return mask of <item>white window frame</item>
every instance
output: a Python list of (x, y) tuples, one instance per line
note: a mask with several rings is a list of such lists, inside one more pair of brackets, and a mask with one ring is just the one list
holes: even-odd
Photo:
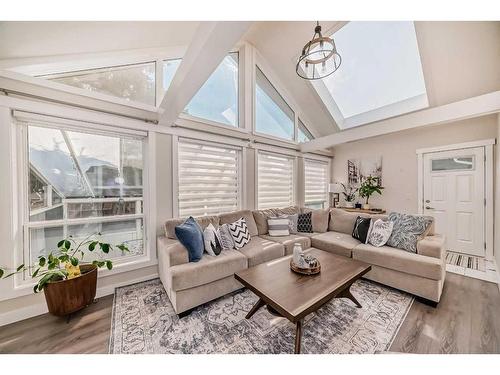
[[(145, 132), (104, 125), (94, 124), (68, 119), (68, 125), (63, 125), (66, 121), (55, 118), (53, 123), (51, 117), (32, 114), (24, 112), (20, 113), (18, 118), (11, 117), (13, 150), (16, 156), (13, 165), (15, 185), (13, 200), (18, 212), (14, 217), (19, 234), (16, 239), (16, 248), (13, 255), (14, 264), (24, 263), (30, 253), (29, 244), (29, 228), (60, 226), (65, 224), (77, 224), (94, 222), (117, 221), (140, 218), (138, 215), (125, 215), (110, 218), (102, 217), (97, 218), (67, 219), (42, 222), (29, 222), (29, 207), (27, 196), (29, 180), (28, 161), (28, 145), (27, 122), (32, 121), (35, 126), (60, 129), (74, 130), (83, 132), (91, 130), (94, 134), (101, 134), (114, 136), (118, 135), (127, 137), (140, 135), (143, 139), (143, 199), (142, 213), (140, 217), (143, 221), (143, 254), (113, 259), (114, 266), (112, 270), (104, 269), (99, 270), (98, 278), (105, 277), (150, 266), (157, 265), (156, 246), (156, 213), (150, 208), (155, 206), (156, 195), (155, 156), (155, 142), (156, 137), (154, 132)], [(13, 279), (13, 288), (4, 294), (0, 293), (0, 300), (31, 294), (35, 282), (28, 275), (18, 274)]]
[(283, 151), (271, 146), (260, 146), (255, 151), (255, 171), (254, 176), (255, 184), (254, 188), (255, 192), (255, 209), (260, 210), (259, 203), (259, 153), (261, 153), (278, 156), (279, 157), (285, 157), (289, 158), (293, 160), (292, 167), (292, 205), (297, 205), (298, 191), (299, 187), (298, 186), (298, 153), (292, 152), (294, 151), (289, 152)]
[[(224, 129), (243, 130), (244, 128), (244, 122), (245, 120), (244, 115), (245, 111), (244, 107), (244, 72), (245, 68), (244, 53), (244, 46), (242, 46), (238, 49), (229, 51), (227, 55), (236, 53), (238, 56), (238, 90), (237, 94), (238, 110), (238, 121), (237, 126), (234, 126), (188, 114), (183, 111), (179, 116), (179, 118), (190, 121), (203, 123), (224, 128)], [(163, 80), (163, 69), (162, 69), (161, 75), (162, 75), (161, 79)], [(163, 94), (162, 92), (161, 98), (163, 98)], [(170, 60), (175, 60), (173, 59), (167, 59)]]
[[(310, 140), (316, 139), (315, 138), (300, 116), (298, 116), (297, 125), (297, 143), (299, 143), (298, 138), (299, 134), (299, 130), (302, 130)], [(300, 128), (303, 127), (303, 129)]]
[[(251, 99), (252, 114), (251, 129), (253, 135), (267, 139), (276, 140), (285, 143), (285, 144), (298, 145), (298, 137), (299, 117), (305, 125), (304, 119), (305, 115), (297, 103), (293, 100), (291, 95), (285, 88), (271, 68), (257, 50), (255, 52), (251, 67), (252, 82)], [(293, 140), (278, 137), (257, 131), (256, 126), (256, 70), (258, 67), (278, 93), (292, 110), (294, 114), (294, 135)], [(314, 139), (317, 136), (308, 129), (307, 130), (313, 135)]]
[[(204, 140), (194, 137), (172, 135), (172, 191), (173, 217), (180, 217), (179, 210), (179, 155), (178, 148), (179, 142), (183, 141), (198, 144), (204, 144), (217, 147), (233, 149), (239, 152), (238, 159), (238, 205), (237, 210), (241, 210), (244, 206), (246, 191), (244, 179), (246, 168), (246, 153), (242, 143), (237, 141), (225, 143), (217, 140)], [(217, 215), (217, 213), (213, 213), (213, 215)]]

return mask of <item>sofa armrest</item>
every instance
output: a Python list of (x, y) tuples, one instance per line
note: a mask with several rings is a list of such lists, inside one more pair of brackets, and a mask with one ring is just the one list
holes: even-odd
[(421, 240), (417, 241), (417, 254), (430, 257), (441, 259), (445, 259), (445, 236), (438, 234), (436, 234), (431, 236), (427, 236)]
[(188, 252), (187, 250), (178, 240), (170, 239), (164, 236), (159, 236), (157, 239), (157, 249), (159, 262), (161, 262), (162, 266), (166, 268), (169, 268), (177, 265), (189, 263)]

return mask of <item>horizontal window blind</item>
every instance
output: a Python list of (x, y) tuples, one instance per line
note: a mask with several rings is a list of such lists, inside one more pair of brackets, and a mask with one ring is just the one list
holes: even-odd
[(241, 192), (240, 171), (240, 155), (241, 151), (236, 148), (217, 144), (209, 145), (205, 143), (180, 139), (178, 143), (178, 174), (179, 178), (178, 189), (178, 197), (179, 213), (180, 217), (212, 215), (237, 210), (239, 206)]
[(329, 172), (328, 174), (329, 164), (326, 162), (304, 159), (304, 166), (305, 190), (305, 206), (313, 208), (324, 208), (328, 198), (328, 194)]
[(294, 165), (295, 158), (277, 154), (273, 154), (265, 152), (258, 152), (258, 208), (263, 209), (275, 207), (286, 207), (294, 204)]

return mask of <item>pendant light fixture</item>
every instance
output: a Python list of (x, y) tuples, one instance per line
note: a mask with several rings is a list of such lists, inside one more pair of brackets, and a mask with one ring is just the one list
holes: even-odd
[(337, 51), (333, 39), (328, 37), (324, 37), (321, 32), (321, 27), (318, 21), (314, 31), (313, 38), (303, 47), (301, 55), (296, 66), (296, 73), (302, 78), (309, 80), (321, 79), (330, 75), (338, 69), (341, 63), (341, 57)]

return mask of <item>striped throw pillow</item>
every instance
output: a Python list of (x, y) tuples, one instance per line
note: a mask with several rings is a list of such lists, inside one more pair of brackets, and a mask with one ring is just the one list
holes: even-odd
[(277, 218), (269, 218), (267, 219), (268, 227), (268, 232), (270, 236), (287, 236), (290, 234), (289, 229), (290, 221), (288, 217), (283, 218), (279, 217)]

